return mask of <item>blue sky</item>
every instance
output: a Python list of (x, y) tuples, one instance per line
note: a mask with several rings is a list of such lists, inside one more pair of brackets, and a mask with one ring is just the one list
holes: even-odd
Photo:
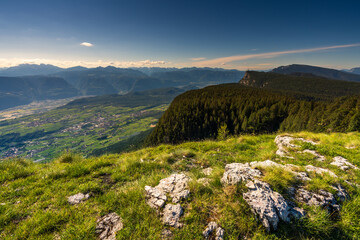
[(46, 0), (1, 0), (0, 15), (0, 67), (12, 66), (21, 63), (48, 63), (64, 67), (82, 65), (90, 67), (112, 65), (120, 67), (156, 66), (165, 67), (190, 67), (188, 66), (234, 68), (243, 70), (250, 69), (267, 69), (282, 65), (299, 63), (330, 67), (341, 69), (360, 66), (360, 1), (251, 1), (219, 1), (135, 0)]

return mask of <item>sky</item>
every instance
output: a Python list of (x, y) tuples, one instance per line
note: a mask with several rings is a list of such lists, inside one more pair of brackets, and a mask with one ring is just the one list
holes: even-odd
[(51, 64), (62, 67), (82, 66), (91, 67), (112, 65), (118, 67), (215, 67), (244, 70), (263, 70), (290, 64), (306, 64), (341, 69), (360, 67), (360, 1), (305, 0), (269, 1), (250, 0), (249, 1), (211, 0), (78, 0), (0, 0), (0, 68), (18, 65), (22, 63)]

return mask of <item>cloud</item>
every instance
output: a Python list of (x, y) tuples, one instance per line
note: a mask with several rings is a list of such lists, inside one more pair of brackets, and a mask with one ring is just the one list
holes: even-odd
[(199, 57), (197, 58), (190, 58), (190, 60), (195, 61), (199, 61), (207, 59), (203, 57)]
[(87, 47), (92, 47), (95, 46), (91, 43), (87, 42), (83, 42), (79, 45)]
[(255, 54), (240, 55), (218, 58), (201, 61), (194, 63), (195, 66), (200, 67), (215, 67), (224, 65), (231, 62), (237, 61), (241, 61), (251, 59), (265, 59), (277, 57), (282, 55), (291, 54), (306, 53), (315, 52), (334, 49), (346, 48), (355, 47), (359, 47), (360, 43), (355, 43), (357, 44), (340, 45), (324, 47), (315, 48), (303, 49), (294, 50), (282, 51), (263, 53)]

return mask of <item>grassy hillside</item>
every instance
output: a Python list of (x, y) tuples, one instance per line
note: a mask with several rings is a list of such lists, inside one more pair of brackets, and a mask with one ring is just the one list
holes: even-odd
[[(343, 171), (329, 163), (334, 156), (343, 156), (353, 164), (360, 166), (360, 133), (336, 134), (316, 134), (304, 132), (292, 135), (315, 141), (317, 145), (297, 141), (299, 147), (289, 150), (294, 158), (281, 158), (275, 155), (277, 148), (274, 142), (275, 135), (245, 136), (236, 137), (221, 141), (190, 142), (179, 145), (164, 145), (119, 155), (108, 155), (95, 158), (83, 159), (76, 155), (68, 153), (48, 164), (38, 164), (19, 159), (0, 161), (0, 239), (96, 239), (96, 221), (99, 217), (111, 212), (117, 213), (123, 220), (124, 228), (117, 233), (117, 239), (160, 239), (163, 228), (173, 231), (173, 239), (203, 239), (202, 234), (210, 220), (215, 221), (225, 230), (224, 239), (359, 239), (360, 225), (360, 191), (354, 184), (360, 184), (360, 174), (358, 170)], [(332, 185), (341, 184), (351, 197), (341, 204), (340, 212), (327, 212), (324, 208), (295, 203), (306, 210), (306, 217), (299, 220), (293, 220), (289, 223), (280, 222), (278, 230), (267, 233), (261, 223), (252, 212), (249, 206), (243, 198), (243, 193), (247, 191), (245, 184), (225, 186), (219, 181), (223, 175), (225, 165), (234, 162), (244, 163), (255, 161), (263, 161), (268, 159), (281, 164), (297, 164), (302, 172), (308, 164), (332, 170), (339, 177), (335, 178), (327, 174), (319, 175), (309, 172), (310, 181), (299, 182), (292, 173), (275, 168), (259, 168), (262, 173), (261, 180), (270, 184), (271, 188), (289, 199), (287, 192), (290, 187), (301, 187), (316, 192), (322, 189), (335, 193)], [(186, 174), (190, 179), (189, 183), (190, 197), (180, 202), (184, 209), (184, 215), (179, 219), (184, 226), (178, 229), (164, 226), (157, 212), (146, 204), (144, 186), (156, 186), (160, 180), (177, 172)], [(67, 197), (79, 193), (90, 193), (91, 197), (87, 200), (76, 205), (70, 205), (67, 201)], [(311, 154), (298, 152), (309, 147), (326, 157), (325, 161), (319, 161)], [(213, 167), (212, 173), (207, 177), (203, 172), (203, 168)]]

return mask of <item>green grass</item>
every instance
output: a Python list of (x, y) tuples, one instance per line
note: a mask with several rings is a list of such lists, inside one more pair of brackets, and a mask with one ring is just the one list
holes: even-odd
[[(124, 221), (124, 227), (117, 235), (117, 239), (160, 239), (164, 227), (157, 212), (146, 204), (144, 186), (156, 186), (161, 179), (175, 172), (185, 172), (191, 179), (189, 183), (190, 197), (181, 203), (185, 210), (184, 215), (181, 220), (185, 227), (178, 229), (172, 229), (175, 239), (203, 239), (201, 234), (209, 221), (215, 221), (225, 229), (225, 239), (359, 239), (360, 223), (360, 195), (356, 187), (347, 185), (344, 180), (360, 184), (360, 172), (351, 170), (344, 172), (331, 165), (329, 160), (334, 156), (340, 155), (345, 157), (354, 164), (360, 166), (360, 133), (336, 134), (316, 134), (303, 132), (293, 135), (317, 141), (321, 144), (314, 146), (315, 150), (326, 156), (328, 160), (322, 163), (301, 154), (295, 154), (295, 159), (279, 159), (275, 156), (276, 146), (274, 142), (275, 135), (245, 136), (234, 137), (221, 141), (212, 141), (190, 142), (177, 145), (162, 145), (129, 153), (105, 155), (98, 157), (85, 158), (71, 152), (64, 152), (62, 156), (49, 163), (43, 164), (34, 163), (28, 160), (16, 159), (3, 160), (0, 164), (0, 239), (96, 239), (95, 229), (96, 219), (110, 212), (115, 212), (121, 216)], [(220, 181), (227, 163), (261, 161), (268, 159), (281, 163), (290, 163), (302, 166), (310, 164), (328, 168), (343, 179), (334, 179), (328, 176), (313, 176), (313, 180), (305, 183), (304, 187), (314, 191), (321, 189), (331, 190), (331, 184), (340, 183), (350, 192), (351, 198), (344, 202), (338, 217), (332, 215), (320, 208), (301, 205), (308, 213), (308, 217), (302, 220), (294, 221), (289, 224), (281, 223), (277, 232), (268, 233), (241, 196), (247, 189), (244, 184), (223, 187)], [(275, 191), (285, 194), (288, 187), (300, 184), (291, 173), (275, 168), (260, 169), (263, 173), (262, 180), (268, 182)], [(90, 199), (77, 205), (68, 205), (67, 197), (80, 192), (92, 194)], [(205, 176), (201, 170), (210, 166), (214, 169), (210, 176)], [(205, 177), (209, 177), (209, 185), (205, 186), (196, 180)], [(350, 145), (358, 148), (352, 149), (344, 148)]]

